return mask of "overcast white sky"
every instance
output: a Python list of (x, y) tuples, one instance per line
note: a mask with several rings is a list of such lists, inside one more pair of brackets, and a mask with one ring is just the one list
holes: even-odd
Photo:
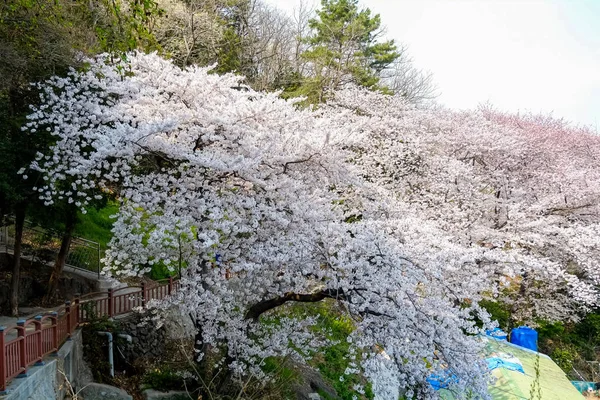
[[(441, 93), (440, 102), (454, 108), (470, 108), (487, 101), (504, 110), (517, 111), (551, 112), (558, 117), (563, 117), (576, 123), (592, 125), (600, 132), (600, 0), (362, 0), (360, 4), (381, 15), (383, 23), (387, 26), (387, 37), (407, 45), (418, 67), (432, 71)], [(265, 0), (269, 3), (291, 13), (301, 0)], [(304, 0), (310, 4), (320, 4), (318, 0)]]

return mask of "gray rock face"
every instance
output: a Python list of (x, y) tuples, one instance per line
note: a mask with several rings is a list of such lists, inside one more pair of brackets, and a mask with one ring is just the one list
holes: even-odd
[(133, 338), (131, 343), (123, 343), (121, 347), (127, 360), (132, 363), (139, 358), (153, 359), (161, 358), (165, 351), (166, 338), (166, 334), (164, 326), (158, 329), (152, 322), (148, 322), (142, 323), (144, 319), (144, 315), (138, 314), (133, 314), (129, 317), (121, 321), (120, 330), (124, 333), (129, 335)]
[(186, 392), (182, 391), (176, 391), (162, 392), (151, 389), (143, 390), (143, 395), (145, 400), (190, 400), (190, 396)]
[(184, 313), (176, 306), (172, 306), (167, 312), (163, 313), (165, 331), (168, 339), (186, 339), (193, 338), (196, 333), (196, 329), (188, 315)]
[(294, 391), (298, 400), (315, 400), (321, 398), (317, 392), (321, 391), (327, 394), (327, 397), (331, 399), (340, 400), (334, 388), (325, 381), (318, 371), (305, 365), (297, 365), (296, 368), (301, 378), (298, 383), (294, 384)]
[(86, 400), (133, 400), (131, 396), (126, 392), (122, 389), (113, 386), (97, 383), (89, 383), (80, 393), (81, 397)]

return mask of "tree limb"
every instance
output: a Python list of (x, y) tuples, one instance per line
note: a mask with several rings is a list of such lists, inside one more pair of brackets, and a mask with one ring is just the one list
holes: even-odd
[(248, 319), (258, 320), (261, 314), (284, 304), (289, 301), (298, 302), (306, 302), (310, 303), (314, 302), (318, 302), (326, 298), (347, 300), (348, 298), (342, 290), (332, 289), (326, 289), (321, 291), (309, 294), (300, 294), (289, 292), (282, 296), (262, 301), (249, 308), (246, 314), (245, 318)]

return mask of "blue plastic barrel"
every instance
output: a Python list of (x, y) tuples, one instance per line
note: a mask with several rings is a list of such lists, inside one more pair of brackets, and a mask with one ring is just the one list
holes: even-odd
[(529, 327), (525, 326), (521, 326), (512, 330), (510, 337), (510, 342), (516, 345), (535, 351), (537, 351), (537, 347), (538, 335), (537, 331)]

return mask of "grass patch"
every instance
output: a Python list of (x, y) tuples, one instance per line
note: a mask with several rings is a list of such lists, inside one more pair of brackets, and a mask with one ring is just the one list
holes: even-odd
[[(347, 342), (347, 338), (355, 329), (354, 322), (339, 309), (334, 301), (325, 300), (318, 303), (291, 304), (281, 308), (280, 312), (271, 318), (265, 318), (264, 322), (270, 324), (276, 323), (277, 316), (299, 317), (307, 316), (317, 316), (317, 323), (312, 329), (317, 336), (327, 338), (331, 343), (318, 353), (309, 361), (309, 365), (317, 369), (323, 378), (337, 393), (338, 397), (344, 400), (351, 400), (355, 398), (362, 400), (374, 398), (370, 383), (360, 374), (345, 375), (345, 371), (350, 365), (353, 357), (350, 352), (351, 344)], [(362, 395), (353, 389), (356, 384), (363, 385), (366, 394)], [(321, 396), (327, 399), (327, 393), (322, 392)]]
[(78, 218), (79, 221), (75, 228), (74, 235), (100, 243), (101, 249), (105, 249), (112, 236), (111, 228), (113, 227), (114, 219), (109, 217), (118, 213), (119, 209), (118, 203), (114, 201), (110, 201), (103, 208), (97, 209), (89, 209), (86, 214), (79, 213)]

